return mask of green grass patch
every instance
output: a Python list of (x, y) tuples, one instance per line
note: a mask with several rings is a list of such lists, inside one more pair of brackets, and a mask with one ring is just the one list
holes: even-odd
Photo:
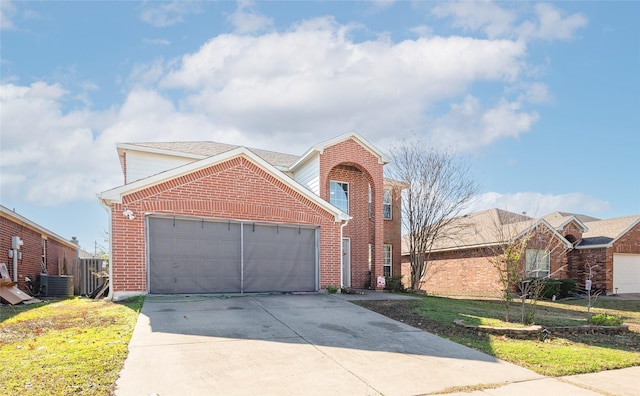
[(143, 302), (144, 297), (137, 297), (117, 303), (77, 298), (40, 303), (26, 306), (2, 307), (0, 327), (0, 359), (3, 363), (0, 385), (0, 394), (59, 395), (109, 395), (113, 393), (115, 383), (127, 354), (127, 347)]
[[(504, 322), (504, 307), (502, 302), (493, 300), (474, 300), (445, 298), (417, 295), (422, 300), (411, 302), (386, 302), (382, 304), (363, 304), (364, 306), (396, 319), (486, 353), (497, 358), (517, 364), (547, 376), (562, 376), (635, 366), (640, 366), (640, 301), (630, 301), (602, 299), (597, 302), (597, 308), (590, 309), (593, 314), (606, 313), (610, 316), (620, 317), (634, 331), (624, 334), (586, 334), (578, 332), (563, 334), (552, 334), (548, 339), (523, 340), (484, 333), (477, 330), (460, 328), (452, 323), (456, 319), (462, 319), (466, 324), (502, 327), (519, 327), (514, 323)], [(539, 301), (537, 307), (536, 324), (551, 326), (576, 326), (589, 324), (585, 300), (572, 300), (559, 302)], [(519, 319), (519, 302), (511, 304), (511, 319)]]

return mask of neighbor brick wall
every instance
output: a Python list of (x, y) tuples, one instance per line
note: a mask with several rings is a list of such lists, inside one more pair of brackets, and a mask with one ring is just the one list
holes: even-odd
[[(428, 268), (425, 277), (425, 281), (421, 288), (429, 294), (457, 296), (498, 296), (502, 293), (498, 275), (491, 258), (495, 256), (495, 248), (474, 248), (430, 253)], [(550, 270), (552, 278), (559, 279), (568, 277), (567, 253), (562, 241), (545, 228), (540, 227), (532, 236), (527, 247), (533, 249), (549, 249), (551, 253), (550, 262)], [(402, 268), (406, 286), (410, 285), (410, 271), (409, 256), (405, 255), (402, 259), (403, 263)], [(521, 266), (526, 262), (524, 256)]]
[[(113, 288), (114, 292), (146, 292), (146, 273), (145, 214), (172, 214), (218, 218), (316, 225), (320, 227), (320, 287), (340, 283), (340, 223), (336, 222), (334, 216), (243, 157), (238, 157), (124, 196), (122, 204), (112, 204), (112, 246)], [(126, 209), (133, 211), (135, 218), (130, 220), (121, 214)]]
[(601, 290), (605, 291), (609, 294), (615, 292), (613, 284), (613, 257), (615, 253), (624, 254), (640, 254), (640, 224), (637, 224), (612, 244), (610, 248), (576, 249), (570, 253), (570, 277), (578, 281), (580, 286), (584, 288), (584, 282), (588, 276), (590, 266), (592, 275), (592, 288), (595, 290)]
[[(2, 254), (1, 262), (6, 264), (12, 279), (13, 277), (13, 259), (8, 258), (7, 253), (11, 248), (11, 236), (18, 236), (25, 242), (21, 249), (22, 255), (22, 259), (18, 261), (18, 286), (25, 291), (24, 277), (29, 276), (37, 277), (42, 272), (41, 268), (42, 246), (43, 233), (18, 220), (2, 216), (0, 218), (0, 254)], [(77, 248), (73, 248), (62, 243), (56, 239), (45, 234), (47, 241), (46, 267), (49, 274), (54, 275), (58, 275), (58, 260), (66, 258), (69, 261), (76, 258)]]
[[(383, 164), (379, 162), (378, 157), (351, 138), (326, 148), (320, 155), (320, 197), (329, 202), (330, 180), (354, 182), (353, 190), (350, 186), (350, 215), (354, 217), (344, 229), (344, 237), (351, 237), (351, 273), (352, 287), (358, 288), (363, 286), (368, 277), (369, 270), (368, 259), (368, 243), (372, 244), (371, 288), (376, 288), (376, 277), (382, 275), (383, 235), (382, 203), (383, 199)], [(368, 183), (372, 186), (372, 218), (368, 218)], [(347, 171), (348, 167), (352, 167), (358, 170)], [(340, 177), (354, 179), (341, 180)]]

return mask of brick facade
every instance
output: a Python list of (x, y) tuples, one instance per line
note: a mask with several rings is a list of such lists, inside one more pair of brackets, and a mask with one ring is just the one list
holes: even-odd
[(61, 240), (57, 237), (42, 231), (34, 227), (29, 223), (3, 213), (0, 217), (0, 251), (4, 257), (0, 261), (6, 264), (12, 279), (13, 279), (13, 259), (7, 257), (7, 253), (11, 248), (11, 242), (12, 236), (18, 236), (24, 241), (24, 245), (20, 249), (22, 257), (18, 262), (18, 285), (21, 289), (26, 290), (24, 281), (25, 277), (29, 276), (35, 281), (37, 276), (42, 272), (41, 266), (43, 251), (43, 239), (46, 246), (46, 265), (47, 273), (54, 275), (58, 275), (58, 266), (59, 260), (67, 260), (67, 262), (76, 258), (77, 252), (77, 247), (70, 242)]
[(384, 188), (392, 192), (392, 219), (383, 219), (383, 243), (386, 244), (392, 245), (392, 275), (402, 275), (401, 264), (402, 247), (401, 246), (402, 231), (401, 194), (402, 188), (396, 184), (386, 184)]
[(614, 254), (640, 254), (640, 223), (636, 225), (614, 242), (611, 247), (600, 247), (577, 249), (573, 251), (569, 254), (569, 277), (576, 280), (581, 287), (584, 287), (584, 282), (588, 277), (590, 270), (592, 277), (592, 288), (610, 294), (615, 292), (613, 282), (613, 266)]
[[(324, 149), (320, 156), (320, 197), (326, 201), (330, 201), (330, 181), (341, 181), (350, 183), (350, 211), (349, 215), (353, 217), (343, 231), (343, 237), (351, 239), (351, 285), (355, 288), (363, 288), (368, 281), (371, 288), (376, 288), (376, 278), (383, 274), (383, 186), (383, 164), (379, 162), (379, 158), (353, 139), (349, 139)], [(368, 201), (370, 184), (372, 199), (372, 215), (369, 219)], [(369, 243), (372, 247), (371, 262), (371, 274), (369, 278)]]
[[(169, 214), (215, 218), (315, 225), (320, 227), (320, 287), (340, 283), (340, 223), (335, 221), (334, 216), (244, 157), (237, 157), (232, 159), (124, 196), (121, 204), (112, 204), (112, 254), (113, 288), (115, 292), (146, 292), (146, 257), (145, 214)], [(121, 213), (125, 210), (131, 210), (135, 217), (131, 221)]]
[[(473, 248), (435, 252), (430, 253), (428, 268), (425, 274), (425, 280), (421, 289), (432, 295), (496, 297), (501, 294), (498, 272), (495, 268), (492, 260), (498, 247)], [(566, 278), (568, 273), (568, 261), (567, 250), (563, 242), (546, 228), (538, 227), (531, 237), (527, 246), (530, 249), (546, 249), (550, 251), (550, 271), (551, 277), (557, 279)], [(404, 255), (402, 269), (405, 285), (410, 286), (410, 273), (409, 255)], [(522, 264), (524, 266), (525, 261), (523, 257)]]

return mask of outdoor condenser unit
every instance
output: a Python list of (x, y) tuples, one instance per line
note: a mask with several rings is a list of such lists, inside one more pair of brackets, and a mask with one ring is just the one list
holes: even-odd
[(49, 297), (60, 296), (73, 296), (74, 289), (73, 286), (73, 276), (68, 276), (64, 275), (60, 276), (54, 276), (47, 274), (40, 274), (40, 279), (41, 295)]

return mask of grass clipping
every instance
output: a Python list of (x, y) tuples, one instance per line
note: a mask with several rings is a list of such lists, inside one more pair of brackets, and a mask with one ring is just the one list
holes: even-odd
[(0, 394), (59, 395), (109, 395), (113, 392), (116, 380), (122, 367), (128, 351), (128, 344), (144, 299), (136, 298), (117, 303), (77, 298), (26, 306), (1, 307), (0, 320), (0, 360), (2, 364), (0, 371)]

